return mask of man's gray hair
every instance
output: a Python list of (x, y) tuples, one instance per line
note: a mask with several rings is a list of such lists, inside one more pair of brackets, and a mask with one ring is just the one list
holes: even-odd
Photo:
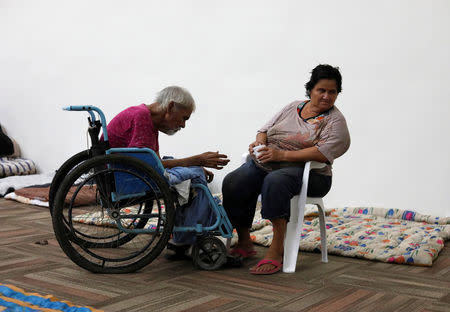
[(190, 109), (195, 112), (195, 102), (189, 91), (181, 87), (177, 86), (169, 86), (160, 91), (157, 95), (155, 101), (159, 103), (162, 108), (167, 108), (170, 102), (174, 102), (177, 108), (186, 109)]

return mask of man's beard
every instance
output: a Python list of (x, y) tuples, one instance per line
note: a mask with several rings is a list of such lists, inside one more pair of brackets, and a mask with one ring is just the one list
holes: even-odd
[(179, 131), (181, 129), (179, 128), (175, 129), (169, 130), (161, 130), (162, 132), (166, 134), (171, 136), (172, 135), (173, 135)]

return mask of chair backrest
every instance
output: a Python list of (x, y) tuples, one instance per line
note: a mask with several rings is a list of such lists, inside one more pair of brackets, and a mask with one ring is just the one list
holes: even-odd
[(134, 157), (139, 159), (145, 162), (157, 171), (160, 175), (164, 176), (164, 168), (159, 158), (153, 150), (148, 148), (112, 148), (106, 151), (107, 154), (116, 154), (116, 153)]
[[(140, 179), (136, 178), (133, 174), (122, 172), (114, 172), (114, 179), (115, 189), (113, 201), (125, 198), (141, 196), (150, 189), (149, 186), (155, 190), (159, 188), (150, 180), (147, 181), (149, 184)], [(143, 161), (155, 170), (159, 175), (164, 176), (164, 168), (159, 158), (154, 151), (148, 148), (114, 148), (107, 150), (106, 154), (119, 154), (137, 158)], [(142, 174), (137, 171), (133, 172), (139, 175)], [(126, 167), (121, 169), (127, 169)]]
[(322, 168), (326, 166), (326, 163), (323, 163), (315, 161), (310, 161), (311, 165), (310, 163), (310, 169), (318, 169)]

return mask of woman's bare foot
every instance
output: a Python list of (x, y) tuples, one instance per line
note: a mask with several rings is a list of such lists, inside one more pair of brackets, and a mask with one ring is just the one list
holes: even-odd
[(283, 260), (283, 255), (277, 253), (269, 248), (268, 252), (267, 252), (263, 258), (263, 260), (270, 260), (268, 261), (264, 261), (267, 263), (261, 264), (260, 265), (261, 262), (251, 268), (250, 269), (251, 273), (258, 274), (263, 274), (269, 272), (271, 272), (279, 267), (278, 266), (277, 264), (281, 264)]
[(268, 250), (263, 259), (255, 266), (250, 269), (251, 274), (270, 274), (278, 272), (281, 269), (282, 265), (284, 249), (284, 236), (286, 231), (286, 227), (287, 221), (283, 218), (271, 219), (273, 230), (273, 235), (272, 242)]
[(230, 250), (230, 255), (233, 256), (240, 257), (243, 259), (249, 258), (254, 256), (257, 253), (255, 249), (254, 248), (253, 243), (247, 244), (249, 243), (243, 244), (242, 243), (240, 244), (238, 243), (235, 247)]
[(253, 256), (256, 255), (256, 250), (254, 249), (253, 242), (251, 239), (249, 229), (247, 228), (238, 228), (237, 230), (236, 228), (238, 235), (238, 242), (234, 248), (230, 250), (230, 255), (240, 257), (244, 259), (244, 258), (248, 258)]

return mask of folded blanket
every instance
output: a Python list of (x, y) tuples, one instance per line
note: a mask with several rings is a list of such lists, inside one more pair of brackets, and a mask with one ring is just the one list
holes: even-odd
[[(4, 198), (15, 200), (26, 204), (30, 204), (40, 206), (48, 207), (49, 195), (49, 186), (45, 187), (32, 187), (19, 189), (12, 193), (7, 194)], [(75, 198), (74, 206), (81, 206), (90, 204), (95, 203), (96, 197), (96, 186), (83, 186)], [(69, 191), (66, 200), (67, 205), (70, 201), (72, 196), (77, 188), (77, 186), (73, 186)]]
[(176, 190), (178, 194), (178, 201), (180, 205), (184, 205), (188, 202), (190, 193), (190, 188), (191, 180), (193, 179), (201, 183), (201, 179), (204, 178), (204, 172), (202, 167), (191, 166), (193, 167), (177, 167), (166, 169), (164, 173), (164, 176), (167, 180)]
[(35, 185), (39, 185), (50, 184), (54, 176), (55, 172), (47, 172), (47, 173), (27, 175), (23, 176), (12, 176), (0, 179), (0, 196), (4, 196), (6, 194), (22, 188)]

